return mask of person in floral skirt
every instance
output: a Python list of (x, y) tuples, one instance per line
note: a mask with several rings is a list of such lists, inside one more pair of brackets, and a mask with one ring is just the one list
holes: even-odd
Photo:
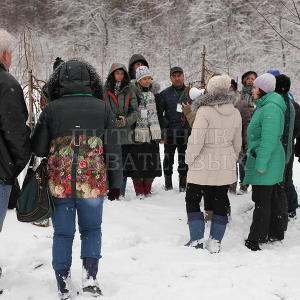
[(51, 102), (45, 107), (40, 116), (32, 138), (32, 148), (35, 155), (48, 158), (48, 167), (49, 187), (54, 200), (56, 210), (52, 218), (54, 230), (53, 245), (53, 259), (52, 264), (55, 271), (59, 292), (61, 299), (70, 299), (70, 290), (68, 284), (72, 258), (72, 245), (76, 229), (75, 220), (77, 211), (79, 229), (81, 236), (81, 258), (83, 262), (83, 292), (99, 296), (101, 292), (96, 277), (98, 270), (98, 263), (101, 256), (101, 229), (103, 201), (109, 189), (108, 198), (113, 200), (119, 197), (122, 178), (121, 167), (121, 148), (117, 141), (116, 128), (114, 123), (115, 119), (108, 104), (100, 100), (102, 96), (102, 89), (100, 80), (94, 68), (87, 63), (75, 60), (71, 60), (60, 65), (54, 72), (48, 82), (48, 89)]

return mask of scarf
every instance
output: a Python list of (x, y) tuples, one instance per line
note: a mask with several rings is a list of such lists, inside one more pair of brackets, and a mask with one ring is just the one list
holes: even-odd
[(192, 103), (192, 111), (196, 113), (200, 106), (212, 106), (226, 104), (231, 103), (233, 104), (236, 98), (235, 94), (231, 92), (227, 92), (229, 93), (208, 94), (201, 95), (196, 98)]
[(115, 84), (114, 89), (114, 93), (116, 96), (120, 93), (121, 85), (122, 82), (120, 81), (116, 81)]
[[(140, 95), (140, 102), (138, 110), (139, 110), (138, 117), (136, 124), (135, 133), (135, 141), (143, 143), (149, 143), (153, 140), (161, 140), (161, 130), (159, 124), (156, 107), (156, 104), (154, 94), (150, 91), (142, 91)], [(147, 109), (147, 116), (144, 115)]]

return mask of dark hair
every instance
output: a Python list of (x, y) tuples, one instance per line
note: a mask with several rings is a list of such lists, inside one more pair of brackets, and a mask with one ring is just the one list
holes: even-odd
[(231, 79), (231, 87), (236, 91), (238, 88), (238, 83), (233, 79)]
[(261, 98), (267, 94), (267, 93), (259, 88), (259, 98)]
[(115, 84), (116, 81), (114, 75), (115, 71), (119, 70), (123, 70), (124, 74), (124, 77), (121, 83), (121, 87), (120, 90), (122, 90), (126, 87), (129, 86), (130, 79), (128, 74), (123, 68), (119, 68), (119, 69), (114, 70), (108, 77), (105, 84), (106, 89), (111, 92), (114, 92)]
[(279, 94), (283, 95), (289, 92), (291, 84), (290, 78), (287, 76), (283, 74), (279, 74), (281, 75), (276, 76), (276, 86), (275, 91)]

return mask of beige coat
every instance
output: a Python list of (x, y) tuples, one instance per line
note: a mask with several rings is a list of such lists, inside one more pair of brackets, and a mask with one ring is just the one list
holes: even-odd
[(240, 113), (232, 104), (224, 102), (227, 104), (207, 105), (205, 106), (199, 105), (191, 134), (188, 141), (188, 145), (186, 153), (186, 162), (189, 167), (187, 178), (187, 182), (195, 184), (215, 186), (228, 185), (237, 181), (236, 168), (236, 164), (242, 144), (242, 121)]

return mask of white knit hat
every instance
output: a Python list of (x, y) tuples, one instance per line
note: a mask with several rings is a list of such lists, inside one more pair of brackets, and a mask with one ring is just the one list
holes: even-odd
[(226, 93), (229, 91), (229, 87), (231, 86), (231, 78), (227, 75), (218, 75), (213, 77), (208, 81), (207, 90), (207, 91), (209, 94), (213, 94)]
[(276, 85), (276, 80), (275, 76), (269, 73), (266, 73), (258, 77), (254, 80), (253, 85), (259, 88), (266, 93), (269, 93), (275, 91)]
[(191, 99), (192, 100), (193, 100), (200, 96), (201, 95), (203, 95), (205, 91), (204, 89), (199, 89), (195, 87), (192, 87), (189, 92), (189, 96)]
[(136, 73), (136, 80), (137, 82), (141, 80), (142, 78), (147, 77), (151, 77), (152, 79), (152, 76), (148, 67), (146, 66), (141, 66), (137, 68)]

